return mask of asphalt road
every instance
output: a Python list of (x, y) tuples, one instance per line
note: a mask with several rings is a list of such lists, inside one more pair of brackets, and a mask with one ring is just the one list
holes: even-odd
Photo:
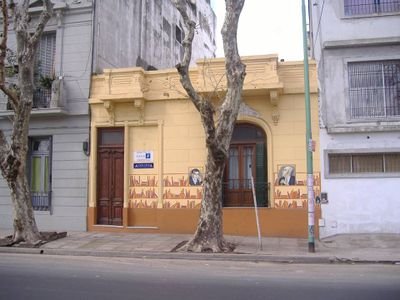
[(300, 265), (240, 262), (217, 262), (174, 260), (79, 257), (12, 254), (0, 254), (0, 299), (161, 299), (165, 300), (172, 299), (227, 299), (231, 300), (238, 299), (314, 299), (383, 299), (400, 299), (400, 265)]

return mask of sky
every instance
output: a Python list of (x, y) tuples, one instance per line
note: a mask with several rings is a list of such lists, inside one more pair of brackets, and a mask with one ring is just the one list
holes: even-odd
[[(302, 24), (301, 5), (301, 0), (246, 0), (239, 20), (238, 39), (239, 54), (242, 56), (255, 55), (278, 54), (279, 58), (286, 61), (303, 60)], [(225, 0), (212, 0), (213, 9), (217, 17), (217, 23), (216, 40), (217, 46), (216, 57), (223, 57), (222, 38), (220, 32), (224, 20), (225, 8)]]

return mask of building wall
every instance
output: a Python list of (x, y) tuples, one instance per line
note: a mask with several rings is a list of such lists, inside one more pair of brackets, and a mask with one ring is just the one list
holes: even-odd
[[(96, 7), (95, 20), (95, 71), (100, 74), (104, 68), (131, 67), (138, 66), (148, 69), (158, 69), (174, 67), (182, 58), (183, 50), (181, 45), (183, 40), (179, 33), (183, 34), (183, 25), (181, 17), (171, 1), (151, 0), (124, 1), (114, 0), (99, 0), (94, 3)], [(215, 57), (215, 34), (216, 18), (209, 3), (204, 0), (200, 0), (190, 7), (189, 12), (199, 25), (194, 41), (193, 54), (193, 63), (198, 59), (205, 57)]]
[[(87, 202), (88, 158), (84, 153), (82, 149), (83, 142), (88, 141), (89, 133), (88, 100), (91, 69), (91, 40), (92, 24), (91, 3), (84, 1), (76, 4), (68, 0), (68, 7), (62, 1), (56, 1), (55, 14), (44, 30), (56, 32), (56, 47), (54, 71), (54, 76), (62, 78), (62, 94), (63, 100), (57, 107), (49, 108), (33, 109), (30, 122), (29, 137), (36, 137), (50, 136), (52, 140), (51, 189), (51, 199), (52, 203), (50, 211), (34, 211), (39, 230), (76, 231), (84, 231), (87, 227)], [(8, 186), (2, 177), (0, 183), (0, 228), (12, 230), (12, 219), (13, 211)], [(6, 98), (0, 97), (0, 125), (6, 134), (10, 134), (9, 129), (11, 125), (9, 119), (11, 112), (6, 110)], [(15, 43), (15, 34), (11, 30), (9, 47), (12, 48)], [(33, 8), (32, 13), (39, 9)]]
[[(340, 0), (327, 3), (323, 0), (317, 0), (315, 1), (309, 1), (309, 5), (311, 20), (310, 24), (312, 48), (314, 51), (314, 56), (318, 61), (322, 54), (323, 48), (327, 46), (339, 46), (344, 43), (350, 45), (358, 46), (361, 44), (367, 45), (373, 43), (380, 43), (385, 41), (398, 41), (400, 32), (398, 25), (398, 12), (366, 15), (350, 16), (345, 16), (344, 9), (344, 0)], [(372, 2), (366, 1), (364, 4)], [(360, 6), (364, 3), (360, 2)]]
[[(88, 139), (87, 121), (87, 117), (76, 117), (72, 118), (60, 117), (56, 117), (57, 122), (52, 118), (48, 118), (44, 121), (33, 117), (31, 122), (30, 133), (31, 137), (52, 136), (52, 181), (51, 186), (52, 194), (51, 199), (52, 203), (50, 211), (35, 211), (35, 215), (38, 226), (41, 231), (52, 230), (63, 231), (67, 230), (71, 231), (81, 231), (86, 230), (87, 208), (87, 203), (88, 159), (82, 151), (82, 142)], [(12, 229), (12, 217), (13, 209), (11, 203), (10, 192), (6, 183), (3, 179), (0, 182), (0, 228), (5, 229)], [(53, 126), (56, 122), (57, 127)]]
[(323, 66), (323, 71), (320, 75), (320, 82), (323, 87), (321, 94), (322, 99), (327, 99), (321, 106), (321, 114), (324, 126), (331, 132), (349, 132), (370, 130), (389, 131), (399, 126), (400, 124), (399, 120), (393, 119), (369, 120), (367, 119), (352, 121), (349, 114), (350, 106), (348, 97), (349, 89), (349, 85), (347, 67), (348, 62), (388, 60), (400, 59), (400, 44), (384, 47), (380, 46), (358, 47), (334, 49), (328, 49), (324, 51), (324, 55), (320, 61)]
[[(87, 101), (89, 94), (92, 57), (92, 3), (82, 1), (81, 5), (70, 3), (69, 8), (62, 13), (61, 22), (53, 18), (48, 26), (46, 26), (46, 30), (57, 30), (56, 61), (55, 67), (56, 75), (60, 74), (63, 78), (64, 84), (64, 91), (66, 99), (65, 103), (67, 107), (68, 115), (71, 117), (77, 115), (85, 115), (88, 124), (88, 106)], [(62, 24), (56, 25), (58, 21)]]
[[(141, 1), (90, 1), (56, 0), (55, 5), (55, 15), (46, 26), (45, 31), (56, 31), (56, 47), (54, 75), (62, 80), (63, 102), (51, 109), (34, 109), (32, 113), (30, 132), (30, 137), (51, 136), (53, 144), (52, 157), (52, 208), (50, 212), (36, 212), (36, 219), (40, 230), (87, 230), (87, 172), (88, 159), (83, 150), (83, 143), (89, 141), (89, 127), (88, 102), (90, 83), (90, 75), (93, 71), (101, 72), (104, 67), (116, 67), (141, 65), (146, 68), (150, 65), (157, 68), (172, 67), (180, 58), (180, 46), (176, 45), (175, 24), (180, 25), (178, 15), (170, 1)], [(202, 21), (199, 32), (196, 36), (195, 43), (194, 59), (214, 55), (215, 47), (214, 35), (215, 31), (215, 16), (207, 1), (197, 1), (196, 13)], [(12, 209), (8, 187), (1, 177), (0, 182), (0, 228), (12, 229)], [(10, 126), (8, 119), (12, 112), (6, 110), (6, 99), (0, 96), (0, 125), (3, 130)], [(15, 48), (15, 37), (12, 29), (9, 34), (9, 48)], [(30, 10), (34, 19), (41, 10), (41, 3)], [(204, 15), (209, 16), (208, 23), (204, 22)], [(95, 55), (92, 61), (92, 50)]]
[[(399, 214), (400, 203), (396, 194), (396, 187), (399, 181), (399, 177), (388, 177), (370, 176), (366, 178), (329, 178), (324, 164), (321, 168), (322, 178), (322, 191), (328, 193), (328, 199), (329, 203), (322, 205), (322, 215), (325, 222), (325, 226), (320, 228), (320, 232), (321, 236), (328, 236), (336, 234), (351, 233), (400, 233)], [(323, 128), (321, 131), (321, 160), (325, 159), (326, 151), (349, 151), (353, 152), (368, 151), (375, 152), (393, 150), (399, 151), (400, 147), (400, 136), (398, 132), (369, 132), (337, 135), (329, 134)]]
[(321, 236), (326, 236), (345, 233), (400, 232), (400, 218), (395, 187), (398, 181), (400, 174), (392, 174), (388, 175), (376, 174), (360, 176), (329, 176), (327, 156), (327, 152), (349, 153), (400, 152), (400, 136), (398, 132), (400, 121), (398, 117), (387, 118), (351, 120), (350, 115), (348, 70), (347, 63), (352, 62), (388, 60), (398, 60), (400, 47), (400, 23), (399, 12), (349, 16), (344, 15), (343, 0), (340, 1), (314, 1), (310, 2), (311, 18), (311, 37), (313, 53), (318, 65), (318, 75), (320, 106), (320, 115), (322, 191), (328, 194), (328, 204), (322, 204), (322, 217), (325, 225), (320, 228)]
[[(180, 87), (178, 74), (173, 70), (146, 72), (139, 68), (106, 70), (103, 75), (93, 77), (90, 103), (92, 119), (91, 128), (91, 149), (89, 189), (89, 217), (88, 221), (90, 230), (116, 230), (114, 227), (96, 225), (96, 198), (97, 132), (102, 127), (123, 127), (125, 134), (124, 218), (123, 225), (117, 230), (126, 230), (158, 232), (193, 232), (198, 214), (202, 196), (202, 186), (189, 186), (188, 175), (191, 169), (198, 168), (204, 173), (206, 154), (204, 134), (199, 115)], [(276, 55), (243, 58), (247, 65), (244, 98), (247, 107), (242, 109), (238, 119), (239, 123), (250, 123), (259, 126), (266, 134), (268, 167), (266, 171), (270, 187), (269, 194), (269, 208), (260, 208), (263, 235), (284, 236), (307, 236), (307, 212), (305, 142), (305, 122), (303, 76), (303, 64), (298, 62), (288, 63), (278, 63)], [(215, 74), (216, 78), (223, 72), (224, 60), (214, 59), (206, 63), (198, 62), (198, 66), (190, 71), (198, 90), (206, 94), (214, 91), (212, 75), (202, 76), (202, 74)], [(226, 233), (235, 234), (255, 234), (256, 227), (237, 226), (238, 216), (250, 224), (255, 222), (253, 209), (245, 208), (224, 208), (224, 225)], [(277, 174), (281, 165), (295, 165), (297, 185), (281, 186), (277, 184)], [(144, 169), (133, 169), (135, 151), (152, 151), (154, 158), (154, 168)], [(318, 144), (317, 101), (316, 95), (315, 64), (311, 64), (313, 130)], [(320, 188), (319, 157), (315, 155), (315, 194), (319, 196)], [(222, 91), (226, 83), (222, 82), (220, 86)]]

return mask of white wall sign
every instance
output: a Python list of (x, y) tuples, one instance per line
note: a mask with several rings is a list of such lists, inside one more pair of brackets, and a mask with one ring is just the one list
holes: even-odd
[(134, 156), (133, 158), (135, 163), (152, 163), (154, 158), (153, 151), (136, 151), (134, 152)]

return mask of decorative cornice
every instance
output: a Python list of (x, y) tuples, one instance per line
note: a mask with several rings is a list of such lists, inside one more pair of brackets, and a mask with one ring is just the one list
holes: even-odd
[[(131, 104), (138, 113), (137, 118), (140, 123), (145, 122), (145, 107), (147, 102), (170, 100), (184, 100), (188, 98), (179, 81), (179, 74), (173, 69), (146, 71), (138, 67), (133, 68), (105, 69), (103, 73), (93, 77), (91, 93), (90, 104), (102, 104), (107, 101), (116, 105), (120, 103)], [(280, 101), (283, 95), (290, 93), (304, 93), (303, 81), (304, 71), (302, 62), (285, 62), (279, 63), (276, 56), (268, 56), (264, 57), (249, 57), (242, 59), (246, 66), (246, 79), (242, 94), (243, 98), (254, 97), (262, 99), (269, 109), (270, 119), (270, 124), (278, 125), (280, 121)], [(225, 93), (224, 87), (226, 83), (224, 59), (212, 59), (206, 62), (198, 63), (198, 66), (190, 69), (193, 84), (196, 91), (216, 100), (218, 93)], [(246, 116), (259, 117), (259, 112), (247, 107), (242, 106), (239, 114)], [(315, 74), (316, 70), (315, 62), (310, 61), (310, 74)], [(110, 104), (105, 104), (104, 108), (108, 109), (111, 122), (113, 110)]]

